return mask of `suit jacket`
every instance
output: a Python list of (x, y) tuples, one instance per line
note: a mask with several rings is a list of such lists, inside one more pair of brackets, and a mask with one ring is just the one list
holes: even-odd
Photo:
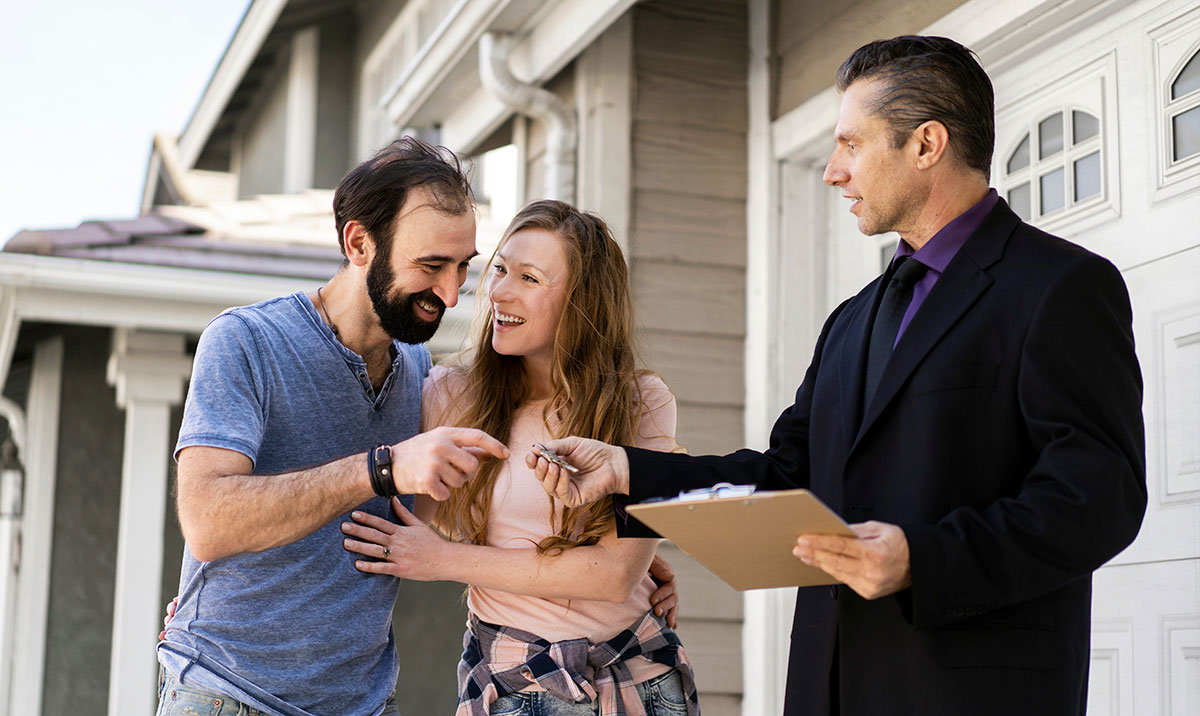
[(807, 487), (850, 522), (878, 520), (902, 526), (909, 544), (912, 586), (897, 594), (869, 602), (843, 586), (799, 589), (792, 635), (785, 714), (829, 714), (831, 674), (843, 714), (1083, 714), (1086, 705), (1092, 572), (1134, 540), (1146, 505), (1140, 370), (1134, 352), (1129, 298), (1120, 273), (1106, 260), (1021, 222), (1002, 200), (956, 254), (903, 334), (865, 411), (860, 408), (869, 331), (882, 291), (879, 278), (835, 310), (824, 325), (810, 366), (790, 408), (777, 419), (766, 453), (744, 450), (722, 457), (695, 457), (630, 449), (631, 502), (725, 481), (774, 489)]

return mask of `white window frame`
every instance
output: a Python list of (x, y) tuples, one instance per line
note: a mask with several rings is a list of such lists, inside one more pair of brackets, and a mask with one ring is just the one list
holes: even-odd
[[(1023, 87), (1012, 89), (997, 107), (997, 149), (993, 157), (992, 183), (1006, 200), (1009, 190), (1027, 181), (1030, 186), (1030, 223), (1060, 236), (1071, 236), (1120, 215), (1119, 155), (1116, 76), (1117, 50), (1110, 50), (1080, 65), (1069, 66), (1047, 84), (1044, 77), (1030, 77)], [(1100, 193), (1078, 201), (1074, 198), (1074, 162), (1095, 152), (1100, 151)], [(1060, 168), (1064, 170), (1064, 206), (1050, 214), (1040, 215), (1040, 177)], [(1062, 113), (1064, 146), (1060, 152), (1043, 160), (1038, 157), (1039, 123), (1057, 113)], [(1073, 136), (1073, 115), (1074, 110), (1084, 111), (1099, 120), (1099, 134), (1076, 145), (1069, 143)], [(1007, 171), (1008, 159), (1024, 137), (1029, 137), (1029, 165), (1010, 175)]]
[[(1084, 206), (1103, 199), (1105, 186), (1103, 160), (1104, 122), (1089, 110), (1071, 102), (1062, 106), (1034, 118), (1028, 126), (1030, 130), (1014, 142), (1010, 143), (1007, 151), (996, 156), (997, 166), (1003, 168), (1003, 180), (993, 182), (1001, 196), (1007, 200), (1011, 191), (1025, 183), (1030, 184), (1030, 217), (1055, 217), (1058, 211), (1075, 211)], [(1075, 163), (1098, 152), (1100, 159), (1100, 192), (1081, 199), (1075, 199)], [(1063, 149), (1046, 158), (1033, 158), (1034, 142), (1038, 142), (1041, 123), (1057, 115), (1063, 119)], [(1039, 180), (1056, 169), (1063, 169), (1063, 206), (1050, 213), (1042, 213), (1042, 203)], [(1075, 142), (1074, 115), (1077, 111), (1086, 114), (1100, 124), (1100, 131), (1081, 142)], [(1030, 157), (1025, 167), (1008, 172), (1008, 160), (1025, 139), (1029, 144)], [(1034, 203), (1038, 209), (1034, 213)]]
[(1190, 58), (1200, 51), (1200, 43), (1195, 39), (1200, 33), (1200, 7), (1194, 7), (1166, 19), (1148, 32), (1152, 48), (1154, 80), (1154, 106), (1160, 115), (1155, 123), (1157, 151), (1156, 162), (1156, 185), (1152, 200), (1157, 203), (1194, 190), (1200, 186), (1200, 154), (1196, 154), (1179, 161), (1173, 159), (1172, 118), (1184, 111), (1200, 105), (1200, 92), (1195, 92), (1176, 100), (1171, 100), (1171, 85)]
[[(1106, 186), (1103, 168), (1103, 151), (1104, 121), (1090, 110), (1073, 103), (1067, 103), (1034, 117), (1029, 125), (1029, 131), (1012, 142), (1003, 154), (996, 154), (997, 166), (1004, 172), (1000, 181), (993, 181), (1002, 197), (1008, 200), (1011, 190), (1027, 182), (1030, 187), (1030, 207), (1031, 217), (1042, 218), (1054, 218), (1058, 211), (1076, 211), (1093, 203), (1102, 201)], [(1102, 166), (1100, 172), (1101, 187), (1099, 193), (1080, 199), (1074, 199), (1076, 185), (1074, 167), (1076, 162), (1095, 153), (1099, 153)], [(1040, 124), (1056, 115), (1063, 118), (1064, 148), (1055, 154), (1043, 159), (1034, 157), (1035, 142), (1040, 140)], [(1051, 214), (1041, 214), (1040, 179), (1056, 169), (1062, 169), (1064, 173), (1064, 205)], [(1074, 133), (1074, 112), (1084, 113), (1096, 120), (1100, 125), (1099, 133), (1076, 143)], [(1021, 141), (1029, 141), (1029, 159), (1027, 165), (1012, 172), (1007, 171), (1009, 160)]]

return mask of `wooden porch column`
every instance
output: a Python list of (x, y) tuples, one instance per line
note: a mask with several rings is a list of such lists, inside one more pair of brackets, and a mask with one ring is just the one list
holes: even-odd
[(156, 711), (154, 683), (157, 659), (152, 645), (160, 627), (160, 593), (163, 550), (163, 530), (168, 478), (170, 408), (182, 401), (184, 380), (190, 375), (191, 359), (186, 355), (184, 335), (117, 328), (114, 334), (114, 347), (108, 363), (108, 380), (116, 389), (117, 405), (126, 411), (123, 466), (115, 581), (115, 595), (108, 707), (109, 716), (150, 716)]

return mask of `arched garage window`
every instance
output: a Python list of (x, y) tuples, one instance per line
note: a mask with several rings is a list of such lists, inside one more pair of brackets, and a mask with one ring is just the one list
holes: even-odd
[(1173, 162), (1178, 162), (1200, 154), (1200, 51), (1196, 51), (1190, 58), (1171, 82), (1168, 103), (1166, 109), (1169, 119), (1171, 138), (1170, 152)]
[(1069, 107), (1040, 118), (1021, 138), (1004, 159), (1004, 194), (1012, 209), (1027, 222), (1061, 212), (1068, 212), (1077, 205), (1103, 194), (1101, 123), (1097, 116), (1081, 109)]

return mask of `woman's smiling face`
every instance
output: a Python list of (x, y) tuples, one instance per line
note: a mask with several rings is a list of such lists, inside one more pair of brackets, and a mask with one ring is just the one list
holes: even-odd
[(566, 298), (566, 291), (569, 280), (569, 266), (562, 238), (555, 232), (537, 228), (526, 228), (513, 233), (499, 249), (488, 285), (488, 291), (493, 311), (492, 348), (501, 355), (516, 356), (549, 364), (552, 359), (555, 337)]

